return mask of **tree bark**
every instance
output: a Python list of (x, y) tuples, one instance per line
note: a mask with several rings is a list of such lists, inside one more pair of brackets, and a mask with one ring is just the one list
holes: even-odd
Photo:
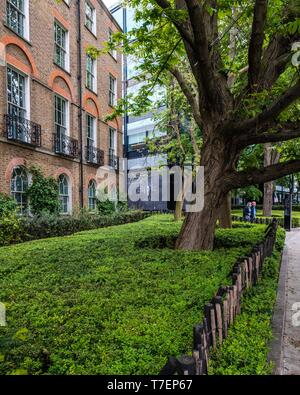
[[(274, 186), (274, 181), (269, 181), (264, 184), (264, 188), (263, 209), (263, 216), (268, 217), (272, 217), (273, 198)], [(264, 145), (264, 167), (276, 164), (279, 162), (280, 156), (279, 152), (276, 149), (272, 150), (272, 143), (268, 143)]]
[(231, 193), (229, 192), (223, 202), (219, 211), (219, 223), (220, 227), (224, 229), (228, 229), (232, 228), (232, 224), (231, 207)]
[(264, 190), (263, 209), (263, 216), (266, 217), (272, 217), (273, 197), (273, 181), (264, 184)]
[(212, 250), (214, 243), (214, 238), (216, 226), (217, 214), (217, 210), (214, 205), (212, 200), (208, 202), (206, 201), (204, 209), (198, 213), (189, 213), (187, 214), (179, 237), (176, 244), (176, 249), (193, 250)]
[(181, 220), (182, 216), (183, 203), (182, 199), (181, 201), (176, 201), (174, 217), (174, 220), (177, 221)]
[(224, 176), (232, 167), (235, 160), (236, 154), (234, 150), (230, 149), (231, 143), (218, 138), (216, 134), (213, 137), (214, 145), (205, 144), (202, 153), (201, 164), (204, 168), (204, 207), (201, 212), (187, 213), (179, 236), (175, 248), (189, 250), (212, 250), (214, 245), (214, 239), (217, 220), (219, 216), (221, 208), (227, 198), (230, 189), (224, 180)]

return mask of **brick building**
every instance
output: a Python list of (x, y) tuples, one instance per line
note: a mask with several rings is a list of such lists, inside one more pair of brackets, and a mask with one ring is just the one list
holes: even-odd
[(62, 213), (70, 213), (76, 207), (95, 207), (96, 168), (103, 164), (115, 167), (117, 157), (123, 156), (122, 119), (107, 123), (103, 119), (110, 113), (115, 102), (122, 94), (122, 58), (120, 53), (104, 54), (95, 60), (87, 55), (86, 48), (91, 45), (101, 49), (112, 33), (121, 29), (100, 0), (7, 0), (0, 2), (0, 186), (0, 192), (13, 195), (24, 210), (27, 205), (25, 194), (30, 178), (30, 165), (38, 165), (46, 176), (54, 176), (58, 180)]

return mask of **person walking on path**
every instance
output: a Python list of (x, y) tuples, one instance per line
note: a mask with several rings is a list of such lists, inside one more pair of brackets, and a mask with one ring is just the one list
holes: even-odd
[(251, 222), (254, 222), (256, 219), (257, 210), (256, 209), (256, 203), (254, 200), (251, 204)]
[(248, 202), (246, 206), (244, 208), (243, 213), (243, 217), (244, 221), (249, 222), (250, 222), (251, 218), (251, 202)]

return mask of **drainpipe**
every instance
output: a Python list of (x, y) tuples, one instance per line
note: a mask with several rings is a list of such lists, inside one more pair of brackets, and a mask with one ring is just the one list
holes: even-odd
[(79, 108), (78, 120), (79, 122), (79, 146), (80, 154), (79, 187), (80, 208), (82, 209), (84, 205), (83, 202), (84, 202), (83, 185), (84, 184), (83, 177), (83, 163), (84, 155), (83, 132), (83, 124), (82, 91), (82, 50), (81, 27), (81, 4), (80, 0), (77, 0), (77, 28), (78, 34), (77, 38), (78, 70), (77, 81), (78, 79), (78, 86)]
[[(125, 157), (128, 158), (128, 117), (127, 106), (126, 104), (124, 115), (124, 139)], [(124, 94), (125, 100), (127, 97), (127, 92), (128, 76), (128, 72), (127, 59), (125, 56), (124, 59), (123, 71), (124, 85)], [(127, 29), (127, 10), (126, 6), (123, 6), (123, 30), (126, 34), (128, 32)]]

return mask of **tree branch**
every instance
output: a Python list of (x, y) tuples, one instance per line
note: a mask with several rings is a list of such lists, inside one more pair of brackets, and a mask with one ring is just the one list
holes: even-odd
[(279, 179), (288, 175), (291, 174), (300, 172), (300, 159), (277, 164), (258, 169), (240, 172), (236, 172), (224, 179), (224, 182), (232, 189), (234, 189), (248, 186), (250, 185), (261, 184)]
[(279, 131), (272, 133), (265, 133), (249, 136), (242, 135), (237, 141), (240, 147), (244, 148), (250, 145), (257, 144), (271, 143), (280, 142), (291, 140), (296, 138), (300, 138), (300, 127), (299, 123), (294, 125), (296, 127), (289, 129), (280, 129)]
[(184, 77), (178, 69), (174, 68), (170, 70), (171, 74), (175, 77), (182, 91), (186, 97), (188, 102), (191, 107), (194, 118), (196, 122), (199, 126), (202, 124), (202, 120), (199, 108), (199, 103), (196, 96), (193, 93), (190, 87), (187, 83)]
[(286, 91), (271, 105), (257, 116), (251, 119), (241, 122), (237, 123), (235, 127), (231, 131), (232, 134), (240, 134), (241, 132), (248, 136), (252, 135), (254, 131), (257, 132), (261, 131), (272, 126), (276, 118), (290, 105), (300, 98), (300, 79), (294, 86), (290, 88)]
[[(193, 49), (194, 45), (194, 41), (192, 36), (189, 32), (189, 29), (187, 29), (186, 23), (180, 23), (166, 13), (168, 17), (169, 17), (181, 36)], [(174, 10), (168, 0), (155, 0), (155, 1), (159, 7), (160, 6), (163, 10), (167, 11), (168, 10)]]
[(254, 8), (254, 13), (251, 36), (248, 55), (249, 63), (249, 71), (248, 75), (249, 81), (248, 80), (250, 91), (255, 90), (255, 86), (258, 84), (261, 66), (261, 62), (262, 58), (264, 37), (264, 30), (266, 21), (268, 6), (268, 0), (256, 0)]
[(195, 53), (198, 61), (198, 65), (197, 69), (200, 76), (201, 84), (203, 88), (203, 93), (206, 98), (210, 101), (211, 105), (215, 105), (218, 100), (216, 100), (216, 94), (215, 77), (214, 75), (209, 52), (209, 48), (203, 13), (203, 11), (198, 1), (196, 0), (185, 0), (188, 11), (191, 24), (193, 32), (195, 46)]

